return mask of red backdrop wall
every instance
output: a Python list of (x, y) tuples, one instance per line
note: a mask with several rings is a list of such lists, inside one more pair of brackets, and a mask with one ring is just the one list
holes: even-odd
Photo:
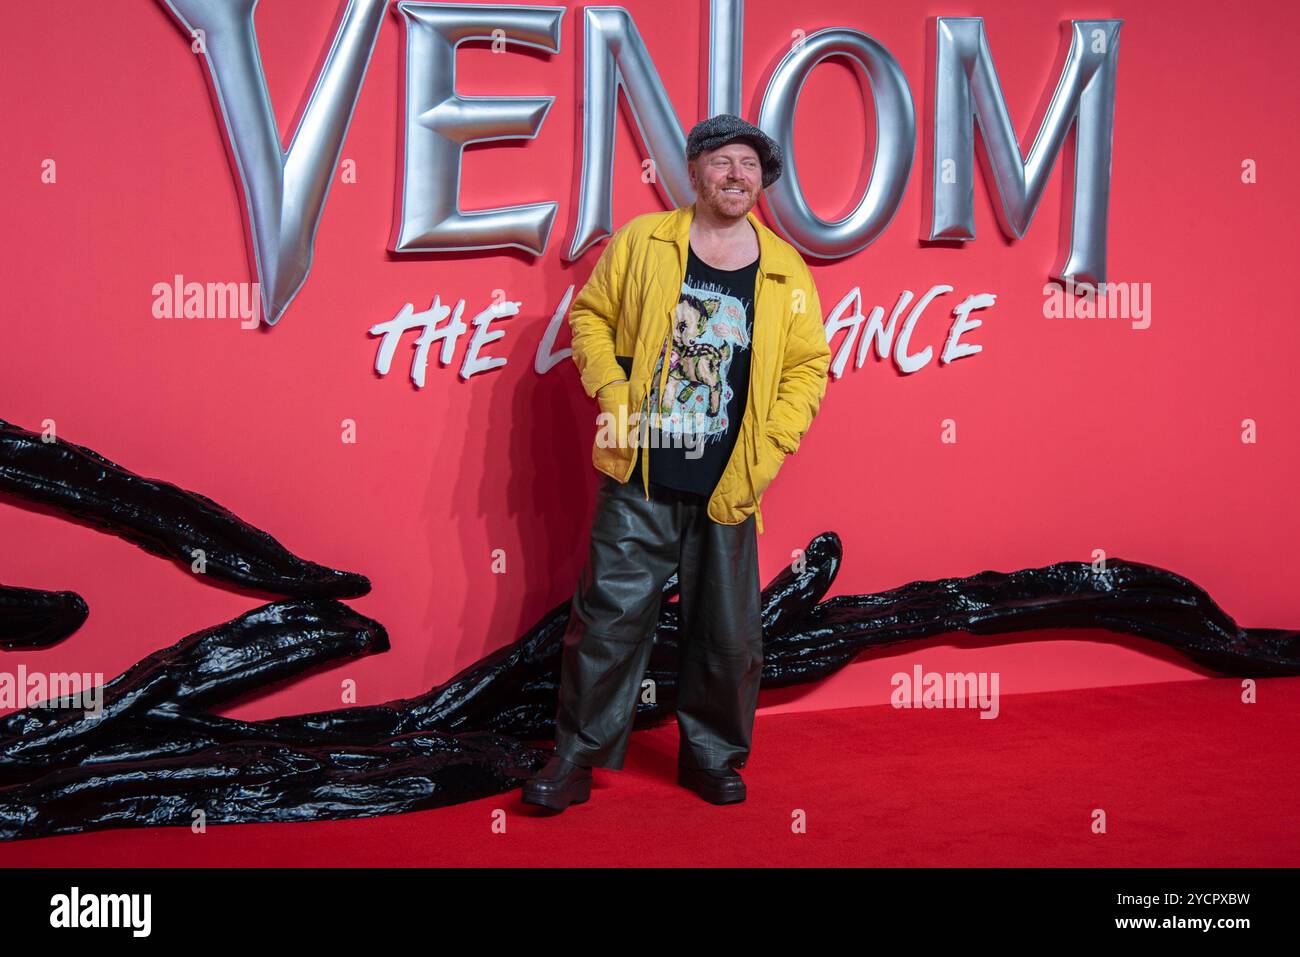
[[(400, 24), (386, 19), (342, 154), (356, 163), (357, 183), (335, 182), (323, 214), (309, 281), (277, 327), (249, 332), (233, 321), (156, 320), (151, 313), (156, 282), (250, 282), (238, 192), (200, 63), (161, 5), (137, 3), (13, 6), (0, 47), (3, 341), (0, 345), (0, 417), (32, 429), (52, 419), (62, 437), (218, 500), (308, 558), (369, 575), (375, 589), (353, 605), (389, 627), (392, 652), (335, 668), (227, 711), (244, 718), (337, 706), (341, 680), (355, 679), (361, 704), (419, 692), (516, 637), (570, 595), (583, 560), (596, 477), (589, 460), (593, 410), (568, 359), (540, 376), (532, 367), (539, 340), (568, 286), (584, 282), (601, 247), (566, 264), (581, 134), (581, 7), (565, 14), (560, 55), (494, 55), (484, 46), (460, 49), (459, 92), (558, 98), (535, 141), (471, 147), (463, 164), (463, 209), (552, 200), (561, 205), (547, 252), (395, 256), (385, 252), (397, 173)], [(1060, 162), (1025, 239), (1002, 239), (983, 182), (976, 186), (977, 239), (962, 249), (921, 247), (921, 151), (904, 201), (887, 233), (864, 251), (840, 262), (811, 261), (826, 312), (856, 285), (867, 309), (941, 282), (955, 287), (920, 319), (912, 347), (942, 349), (955, 303), (975, 292), (999, 297), (966, 340), (983, 345), (980, 354), (905, 376), (876, 358), (831, 383), (820, 417), (765, 499), (761, 559), (765, 583), (814, 535), (831, 528), (843, 538), (846, 559), (832, 593), (871, 592), (919, 580), (1093, 558), (1094, 551), (1163, 566), (1198, 581), (1245, 626), (1295, 626), (1300, 608), (1292, 577), (1300, 511), (1295, 498), (1297, 403), (1291, 364), (1300, 340), (1284, 281), (1290, 270), (1289, 214), (1297, 209), (1295, 5), (1279, 2), (920, 2), (861, 4), (747, 2), (743, 94), (747, 119), (756, 120), (763, 82), (797, 30), (850, 26), (879, 38), (905, 67), (918, 108), (918, 137), (933, 113), (926, 82), (928, 17), (982, 16), (1023, 150), (1031, 143), (1042, 101), (1055, 86), (1060, 24), (1072, 18), (1123, 17), (1112, 172), (1109, 279), (1151, 284), (1152, 324), (1044, 319), (1042, 285), (1058, 253)], [(7, 505), (0, 506), (0, 582), (81, 592), (92, 611), (83, 629), (54, 650), (5, 656), (6, 668), (118, 672), (149, 652), (257, 605), (256, 599), (208, 585), (112, 536)], [(861, 660), (818, 687), (763, 695), (764, 711), (883, 702), (896, 670), (999, 670), (1002, 693), (1186, 678), (1200, 673), (1151, 644), (1090, 631), (1064, 642), (1033, 632), (985, 648), (964, 637)], [(825, 63), (806, 84), (795, 126), (797, 168), (814, 210), (830, 219), (852, 207), (866, 180), (874, 127), (869, 98), (843, 64)], [(375, 375), (373, 326), (406, 304), (464, 298), (471, 316), (500, 288), (525, 304), (486, 352), (509, 363), (462, 383), (457, 374), (469, 337), (419, 391), (409, 381), (410, 333), (388, 377)], [(337, 12), (334, 2), (262, 0), (256, 20), (272, 98), (286, 140)], [(627, 1), (685, 128), (702, 117), (708, 4)], [(641, 146), (621, 113), (615, 167), (614, 223), (663, 205), (640, 175)], [(1257, 421), (1259, 442), (1242, 444), (1242, 420)], [(341, 442), (342, 420), (356, 420), (357, 443)], [(941, 443), (943, 420), (956, 420), (958, 442)], [(1244, 160), (1258, 163), (1258, 183), (1241, 182)], [(57, 182), (41, 182), (44, 160), (56, 160)], [(493, 550), (504, 549), (506, 573), (493, 573)]]

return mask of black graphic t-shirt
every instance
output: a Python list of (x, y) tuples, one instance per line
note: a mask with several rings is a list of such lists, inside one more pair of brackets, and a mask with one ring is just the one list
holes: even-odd
[[(748, 397), (755, 288), (759, 259), (736, 270), (720, 270), (706, 264), (689, 248), (686, 272), (667, 343), (656, 361), (649, 398), (643, 409), (642, 441), (649, 446), (649, 482), (656, 485), (707, 497), (711, 495), (733, 451)], [(666, 357), (668, 370), (661, 396), (659, 386)]]

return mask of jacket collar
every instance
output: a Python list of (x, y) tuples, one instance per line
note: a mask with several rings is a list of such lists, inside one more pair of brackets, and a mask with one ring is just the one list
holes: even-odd
[[(760, 248), (759, 271), (765, 275), (795, 276), (797, 268), (777, 235), (761, 223), (752, 209), (746, 216), (757, 233)], [(693, 203), (678, 208), (668, 213), (652, 233), (652, 237), (675, 244), (678, 248), (681, 262), (686, 262), (690, 227), (694, 217), (695, 208)]]

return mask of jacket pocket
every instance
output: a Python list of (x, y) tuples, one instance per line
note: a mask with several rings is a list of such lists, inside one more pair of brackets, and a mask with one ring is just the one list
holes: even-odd
[(625, 380), (607, 385), (597, 395), (597, 402), (601, 415), (597, 420), (597, 431), (596, 442), (599, 447), (610, 449), (624, 449), (628, 447), (630, 427), (630, 382)]
[(754, 501), (758, 502), (779, 471), (787, 454), (769, 438), (765, 432), (759, 432), (757, 439), (758, 451), (757, 459), (751, 468), (751, 478)]

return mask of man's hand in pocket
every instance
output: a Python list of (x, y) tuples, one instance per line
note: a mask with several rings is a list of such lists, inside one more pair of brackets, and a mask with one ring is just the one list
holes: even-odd
[(630, 382), (626, 379), (611, 382), (601, 387), (596, 396), (600, 411), (604, 417), (599, 424), (603, 425), (601, 433), (619, 437), (616, 441), (621, 448), (632, 444), (629, 436), (634, 433), (633, 425), (630, 421), (629, 396)]

